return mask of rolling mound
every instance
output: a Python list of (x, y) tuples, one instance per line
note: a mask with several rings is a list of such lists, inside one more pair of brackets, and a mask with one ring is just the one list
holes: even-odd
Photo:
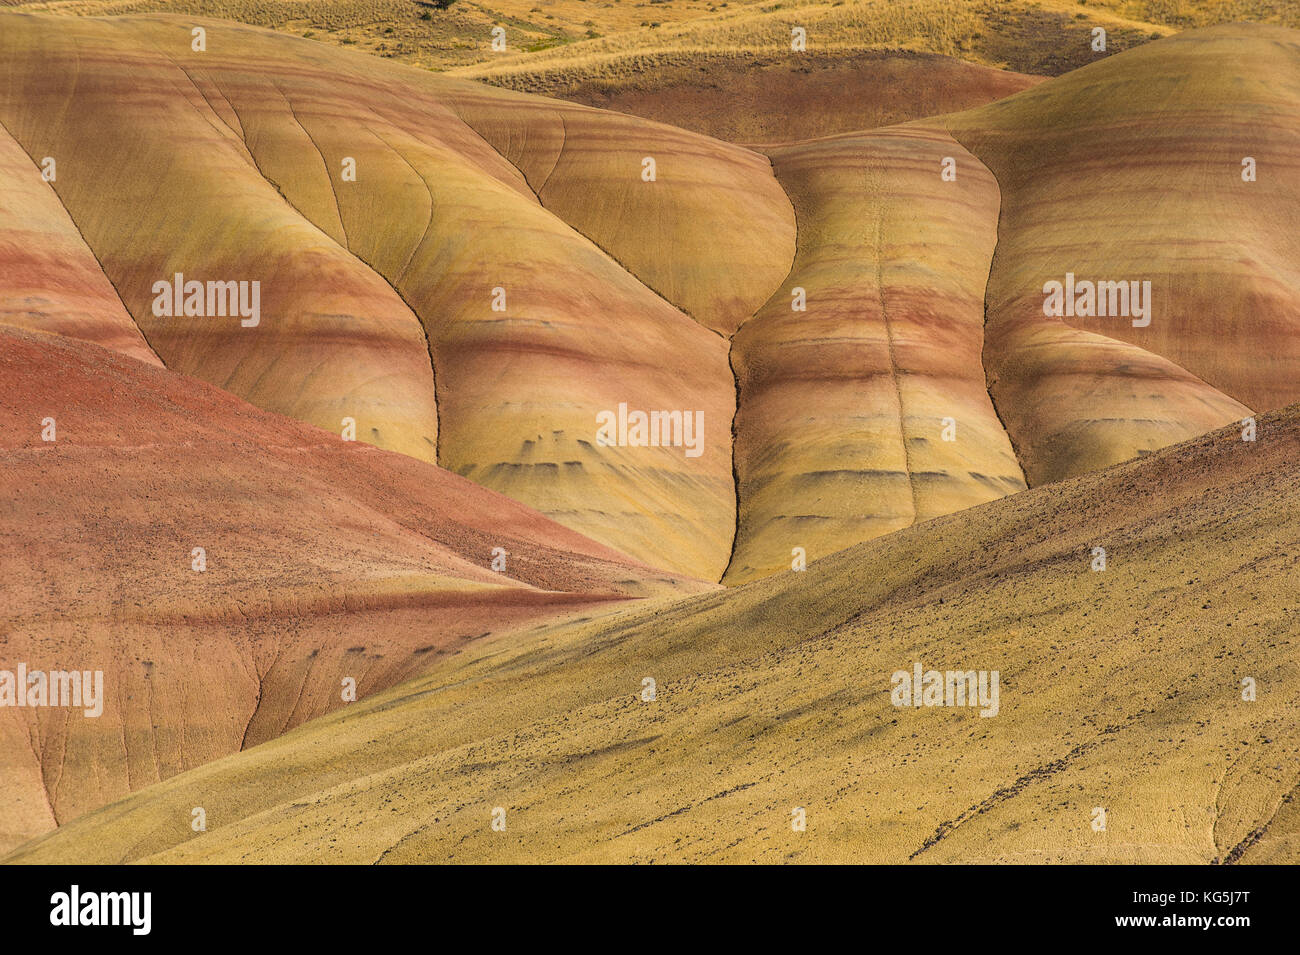
[[(157, 354), (172, 369), (203, 378), (258, 405), (337, 432), (351, 419), (361, 440), (445, 466), (629, 554), (684, 573), (718, 579), (727, 562), (734, 523), (729, 427), (735, 399), (724, 337), (766, 298), (789, 266), (795, 231), (790, 205), (762, 155), (657, 124), (451, 80), (316, 44), (227, 23), (204, 21), (206, 49), (195, 51), (188, 18), (59, 19), (6, 14), (0, 42), (0, 119), (30, 156), (56, 155), (62, 172), (53, 187)], [(703, 420), (700, 456), (686, 458), (681, 447), (596, 446), (597, 415), (625, 405), (636, 411), (689, 411)], [(262, 315), (253, 325), (226, 314), (159, 314), (155, 284), (178, 275), (197, 281), (259, 283)], [(659, 164), (653, 182), (641, 178), (647, 155)]]
[[(946, 126), (997, 175), (1002, 197), (998, 244), (988, 279), (985, 360), (993, 397), (1032, 485), (1080, 473), (1205, 431), (1255, 411), (1273, 409), (1300, 399), (1300, 240), (1294, 228), (1300, 206), (1300, 34), (1282, 28), (1240, 24), (1192, 32), (1093, 64), (1015, 97), (949, 118)], [(1084, 282), (1150, 282), (1150, 314), (1145, 319), (1113, 314), (1044, 316), (1045, 282), (1065, 282), (1067, 273)], [(1246, 156), (1258, 164), (1258, 181), (1242, 181)]]
[[(793, 198), (800, 225), (798, 254), (784, 288), (735, 336), (731, 358), (739, 386), (734, 448), (739, 517), (727, 583), (743, 582), (790, 567), (795, 546), (817, 557), (923, 520), (1024, 489), (1024, 479), (987, 394), (982, 367), (984, 284), (996, 237), (998, 189), (988, 171), (939, 127), (913, 125), (768, 149), (779, 180)], [(956, 162), (956, 180), (946, 182), (938, 174), (946, 158)], [(804, 308), (796, 310), (795, 289), (802, 290)]]
[[(351, 676), (361, 697), (410, 677), (467, 639), (638, 597), (690, 592), (708, 585), (658, 573), (473, 483), (405, 456), (384, 452), (263, 411), (210, 386), (81, 342), (0, 324), (0, 430), (4, 508), (0, 513), (0, 573), (6, 581), (0, 608), (0, 669), (104, 671), (103, 715), (93, 719), (65, 708), (0, 708), (0, 844), (10, 846), (145, 785), (273, 736), (342, 704), (341, 680)], [(42, 440), (47, 418), (54, 418), (53, 441)], [(504, 570), (492, 569), (497, 547), (504, 551)]]
[[(589, 623), (550, 626), (523, 642), (493, 638), (472, 644), (424, 676), (245, 752), (172, 778), (80, 819), (6, 857), (8, 862), (862, 861), (1295, 862), (1300, 649), (1290, 597), (1300, 583), (1300, 516), (1295, 509), (1300, 409), (1262, 417), (1256, 442), (1224, 429), (1145, 458), (933, 520), (812, 563), (807, 571)], [(1000, 672), (996, 713), (987, 719), (974, 707), (894, 706), (894, 673), (926, 668)], [(207, 808), (210, 830), (197, 836), (188, 825), (193, 807)], [(1090, 570), (1098, 545), (1109, 555), (1105, 571)], [(657, 681), (653, 702), (640, 698), (646, 676)], [(791, 826), (797, 808), (806, 813), (806, 832)], [(1255, 699), (1242, 698), (1246, 678), (1255, 681)]]
[[(423, 72), (269, 31), (206, 20), (206, 49), (194, 50), (187, 17), (62, 18), (6, 13), (0, 40), (0, 119), (12, 140), (3, 154), (21, 187), (6, 204), (8, 220), (37, 223), (23, 254), (74, 257), (79, 271), (42, 280), (77, 304), (28, 309), (24, 280), (6, 279), (23, 325), (141, 349), (90, 264), (97, 261), (157, 358), (264, 408), (447, 468), (637, 560), (681, 576), (737, 583), (787, 567), (797, 546), (816, 556), (975, 503), (1112, 464), (1300, 399), (1295, 350), (1297, 197), (1292, 159), (1300, 110), (1300, 47), (1292, 30), (1255, 26), (1219, 27), (1144, 45), (978, 109), (863, 133), (749, 149), (648, 120)], [(1045, 282), (1074, 276), (1102, 283), (1151, 282), (1152, 321), (1043, 315)], [(258, 284), (261, 319), (158, 306), (174, 276), (215, 284)], [(1260, 181), (1241, 182), (1239, 152), (1259, 160)], [(42, 182), (37, 163), (56, 156), (58, 179)], [(793, 288), (808, 295), (808, 311), (790, 311)], [(1197, 184), (1175, 203), (1170, 182)]]
[[(473, 82), (232, 23), (169, 15), (96, 19), (0, 13), (0, 484), (0, 668), (104, 670), (103, 716), (62, 708), (0, 709), (0, 847), (15, 861), (1294, 861), (1299, 844), (1295, 609), (1300, 524), (1293, 507), (1300, 445), (1299, 33), (1278, 27), (1228, 25), (1147, 44), (1146, 24), (1068, 3), (1021, 6), (914, 0), (891, 6), (804, 1), (709, 16), (679, 3), (672, 23), (498, 59)], [(913, 666), (1001, 674), (998, 712), (891, 705), (890, 683)], [(782, 55), (793, 16), (847, 43), (812, 51), (800, 76)], [(1043, 83), (918, 53), (990, 58), (1047, 71), (1091, 64)], [(562, 88), (676, 125), (500, 88)], [(990, 104), (904, 125), (801, 140), (843, 125)], [(1111, 315), (1075, 301), (1076, 279), (1110, 286)], [(1084, 42), (1093, 21), (1114, 29), (1114, 54), (1097, 63)], [(751, 150), (680, 126), (745, 138), (798, 140)], [(730, 100), (709, 95), (713, 79), (746, 64)], [(1050, 281), (1072, 288), (1064, 313), (1044, 312)], [(655, 86), (637, 79), (653, 63), (677, 64)], [(804, 573), (788, 573), (796, 549), (818, 559)], [(193, 808), (207, 810), (210, 832), (190, 829)]]
[[(1225, 26), (1148, 44), (980, 108), (920, 124), (752, 150), (658, 123), (420, 71), (249, 27), (205, 20), (205, 49), (191, 47), (190, 18), (67, 19), (4, 13), (0, 99), (7, 167), (20, 186), (5, 205), (29, 260), (80, 262), (66, 283), (46, 277), (66, 303), (29, 309), (27, 279), (7, 279), (18, 322), (144, 353), (271, 410), (451, 469), (645, 563), (697, 578), (742, 581), (785, 567), (795, 546), (822, 554), (932, 516), (1135, 456), (1300, 398), (1291, 326), (1297, 316), (1295, 142), (1300, 106), (1300, 46), (1282, 27)], [(1132, 327), (1125, 317), (1044, 317), (1044, 282), (1073, 275), (1093, 282), (1152, 282), (1152, 324)], [(259, 286), (262, 315), (251, 322), (165, 290), (187, 277), (204, 285)], [(1165, 200), (1177, 178), (1205, 185), (1186, 206)], [(127, 324), (90, 262), (98, 262), (148, 345)], [(1259, 153), (1261, 181), (1241, 182), (1238, 154)], [(657, 414), (664, 430), (638, 436), (632, 418)], [(39, 178), (43, 156), (60, 160), (56, 181)], [(794, 287), (809, 295), (809, 312), (789, 311)]]
[[(446, 96), (460, 116), (520, 170), (542, 204), (601, 247), (652, 290), (721, 336), (730, 335), (766, 298), (789, 267), (794, 245), (794, 216), (763, 155), (667, 125), (537, 97), (528, 97), (465, 81)], [(653, 182), (645, 181), (647, 158), (655, 161)]]
[[(177, 27), (171, 50), (124, 21), (5, 15), (0, 37), (0, 120), (29, 156), (54, 156), (61, 174), (51, 185), (157, 355), (170, 369), (202, 378), (264, 408), (339, 432), (344, 417), (352, 417), (365, 441), (430, 461), (436, 459), (437, 415), (428, 347), (419, 321), (386, 282), (294, 209), (256, 167), (238, 134), (241, 119), (210, 85), (185, 73), (190, 29)], [(155, 283), (173, 283), (179, 273), (183, 281), (242, 283), (249, 314), (245, 319), (225, 296), (213, 300), (211, 314), (179, 314), (173, 296), (164, 296), (162, 315)], [(259, 314), (253, 316), (253, 282), (258, 283)]]

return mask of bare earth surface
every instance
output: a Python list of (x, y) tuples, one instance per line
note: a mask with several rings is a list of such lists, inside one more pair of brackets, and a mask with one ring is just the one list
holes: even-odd
[[(0, 22), (0, 669), (104, 669), (104, 716), (59, 709), (0, 709), (0, 846), (15, 861), (1295, 861), (1298, 842), (1295, 609), (1300, 522), (1294, 503), (1300, 433), (1300, 34), (1281, 25), (1235, 24), (1174, 34), (1151, 3), (1000, 5), (907, 0), (868, 20), (831, 2), (714, 10), (683, 0), (655, 27), (615, 3), (608, 37), (581, 22), (590, 4), (566, 0), (550, 15), (467, 3), (453, 14), (471, 32), (507, 14), (536, 47), (489, 59), (449, 27), (443, 75), (339, 47), (390, 42), (347, 24), (324, 43), (192, 14), (92, 17), (90, 4), (17, 4)], [(1001, 712), (892, 707), (889, 675), (919, 662), (934, 668), (1001, 672)], [(236, 315), (158, 315), (153, 285), (174, 277), (260, 283), (261, 321), (249, 328)], [(1045, 281), (1151, 281), (1150, 318), (1043, 315)], [(597, 439), (598, 416), (620, 408), (697, 414), (700, 450)], [(846, 37), (795, 62), (780, 53), (796, 11), (816, 36)], [(1085, 52), (1094, 21), (1112, 31), (1107, 55)], [(1179, 27), (1218, 16), (1197, 1)], [(211, 832), (190, 830), (192, 808), (206, 808)], [(791, 831), (792, 809), (808, 811), (808, 832)]]
[[(744, 861), (1294, 862), (1300, 844), (1293, 807), (1300, 753), (1300, 646), (1292, 597), (1300, 583), (1300, 513), (1294, 506), (1300, 418), (1294, 408), (1263, 418), (1254, 444), (1228, 428), (1146, 458), (930, 521), (756, 584), (583, 624), (551, 626), (526, 641), (492, 638), (472, 644), (428, 675), (313, 722), (262, 746), (178, 776), (80, 819), (10, 856), (9, 861), (311, 862)], [(891, 673), (924, 668), (1001, 671), (999, 714), (985, 719), (973, 708), (892, 706)], [(210, 832), (195, 835), (189, 824), (195, 806), (207, 808)], [(1107, 548), (1107, 570), (1090, 570), (1094, 545)], [(807, 832), (791, 831), (796, 806), (807, 810)], [(654, 702), (640, 699), (645, 676), (657, 682)], [(492, 831), (492, 812), (506, 810), (507, 830)], [(1246, 677), (1256, 680), (1257, 699), (1241, 698)], [(1107, 812), (1105, 832), (1091, 827), (1097, 807)]]
[[(338, 437), (260, 410), (207, 385), (86, 344), (0, 325), (0, 458), (5, 506), (0, 512), (0, 576), (6, 581), (0, 611), (0, 668), (104, 670), (104, 714), (94, 719), (65, 708), (0, 710), (0, 843), (7, 847), (143, 786), (278, 734), (342, 704), (341, 680), (351, 676), (361, 697), (409, 677), (469, 639), (629, 598), (694, 591), (708, 585), (660, 574), (551, 522), (534, 511), (430, 465)], [(54, 417), (56, 441), (43, 442), (41, 421)], [(505, 550), (505, 572), (492, 571), (493, 549)], [(195, 547), (204, 548), (204, 571), (194, 570)]]

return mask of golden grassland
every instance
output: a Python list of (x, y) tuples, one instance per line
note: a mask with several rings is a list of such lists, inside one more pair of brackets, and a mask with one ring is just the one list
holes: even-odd
[[(1300, 5), (1269, 0), (809, 0), (491, 0), (456, 0), (441, 10), (437, 0), (0, 0), (0, 5), (68, 15), (112, 15), (163, 12), (230, 19), (355, 48), (436, 70), (456, 69), (473, 78), (521, 90), (562, 95), (596, 86), (607, 91), (635, 86), (656, 70), (693, 64), (707, 73), (711, 57), (788, 55), (793, 26), (807, 29), (809, 50), (853, 55), (868, 50), (900, 49), (941, 54), (1024, 72), (1056, 76), (1093, 58), (1086, 41), (1094, 25), (1107, 27), (1111, 50), (1123, 49), (1175, 30), (1241, 20), (1300, 26)], [(499, 25), (507, 29), (507, 52), (491, 50), (491, 29)]]

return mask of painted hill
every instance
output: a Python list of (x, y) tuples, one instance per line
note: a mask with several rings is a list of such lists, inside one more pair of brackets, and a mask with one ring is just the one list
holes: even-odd
[[(0, 92), (0, 118), (29, 155), (62, 157), (55, 189), (154, 348), (168, 367), (204, 378), (262, 407), (336, 431), (349, 416), (362, 440), (446, 466), (631, 554), (696, 576), (719, 578), (728, 558), (734, 521), (728, 425), (735, 407), (726, 343), (664, 300), (664, 296), (715, 329), (732, 329), (766, 297), (788, 267), (795, 226), (789, 204), (761, 155), (626, 117), (489, 90), (237, 25), (209, 22), (205, 52), (193, 51), (189, 19), (67, 20), (8, 16), (0, 47), (11, 68)], [(688, 460), (680, 448), (594, 448), (597, 413), (620, 406), (689, 410), (703, 418), (704, 453)], [(261, 282), (263, 319), (256, 329), (225, 317), (156, 316), (154, 283), (178, 273), (198, 280)], [(651, 153), (660, 163), (658, 182), (642, 181), (642, 158)], [(356, 182), (342, 179), (346, 158), (356, 162)]]
[[(1300, 514), (1293, 505), (1300, 476), (1300, 408), (1262, 417), (1254, 443), (1228, 428), (1145, 458), (936, 519), (745, 587), (582, 624), (552, 626), (522, 642), (494, 638), (474, 643), (425, 676), (250, 750), (172, 778), (75, 822), (9, 856), (7, 862), (118, 861), (195, 862), (835, 861), (1296, 862), (1297, 681), (1300, 657), (1291, 596), (1300, 584)], [(1000, 672), (997, 714), (986, 719), (973, 707), (896, 706), (890, 701), (895, 672), (924, 668)], [(209, 832), (195, 835), (189, 824), (193, 806), (207, 808)], [(641, 699), (646, 677), (656, 680), (654, 701)], [(1105, 570), (1095, 570), (1094, 547), (1106, 548)], [(798, 808), (806, 813), (806, 832), (791, 826)], [(504, 810), (504, 832), (491, 825), (497, 808)]]
[[(916, 124), (769, 149), (779, 181), (792, 197), (800, 225), (798, 253), (785, 286), (736, 334), (731, 355), (739, 386), (735, 449), (739, 519), (727, 583), (741, 582), (791, 567), (794, 547), (818, 557), (923, 520), (1024, 489), (1025, 481), (986, 390), (982, 362), (985, 281), (996, 238), (998, 188), (991, 174), (940, 127)], [(956, 162), (956, 182), (940, 178), (945, 158)]]
[[(758, 308), (788, 268), (794, 240), (793, 213), (764, 156), (649, 122), (450, 80), (316, 44), (227, 23), (206, 22), (205, 50), (195, 51), (189, 18), (68, 19), (6, 14), (0, 53), (8, 67), (0, 80), (0, 121), (29, 157), (56, 156), (60, 172), (52, 186), (157, 355), (169, 368), (207, 380), (261, 407), (336, 431), (351, 417), (362, 440), (441, 465), (530, 505), (626, 553), (694, 576), (719, 578), (728, 560), (734, 520), (729, 427), (735, 396), (724, 334)], [(620, 407), (690, 411), (703, 419), (701, 456), (686, 458), (681, 447), (595, 447), (597, 414)], [(156, 284), (186, 280), (259, 283), (261, 316), (256, 327), (226, 315), (158, 315)], [(659, 163), (654, 181), (642, 179), (647, 155)], [(356, 181), (344, 177), (346, 160), (355, 161)]]
[[(554, 523), (525, 507), (438, 468), (267, 413), (203, 383), (74, 340), (0, 325), (0, 482), (6, 506), (0, 512), (0, 574), (6, 582), (0, 606), (0, 670), (102, 669), (106, 696), (98, 719), (61, 709), (0, 708), (0, 841), (6, 848), (145, 785), (267, 739), (342, 704), (341, 680), (350, 676), (363, 697), (416, 674), (464, 641), (636, 597), (693, 592), (708, 585), (660, 574)], [(504, 570), (492, 570), (496, 547), (504, 551)]]
[[(1188, 437), (1253, 410), (1273, 409), (1300, 397), (1300, 238), (1293, 227), (1300, 210), (1300, 36), (1286, 29), (1241, 24), (1191, 32), (1091, 65), (1013, 98), (949, 118), (948, 129), (997, 176), (1002, 195), (998, 245), (988, 280), (985, 359), (992, 395), (1032, 485), (1079, 473)], [(1150, 319), (1112, 315), (1044, 317), (1044, 283), (1066, 281), (1067, 272), (1081, 281), (1150, 282)], [(1257, 164), (1257, 181), (1243, 181), (1243, 159)]]
[[(16, 262), (77, 261), (66, 279), (33, 270), (59, 297), (35, 308), (27, 279), (0, 293), (0, 306), (19, 323), (148, 354), (104, 285), (104, 276), (158, 360), (266, 408), (338, 433), (350, 421), (360, 440), (445, 467), (635, 559), (678, 575), (737, 583), (789, 567), (796, 546), (817, 557), (932, 516), (1133, 457), (1300, 399), (1293, 331), (1297, 315), (1295, 130), (1300, 127), (1300, 50), (1293, 30), (1255, 25), (1219, 27), (1142, 45), (981, 108), (868, 132), (748, 149), (652, 121), (410, 69), (368, 56), (230, 23), (207, 21), (201, 50), (185, 17), (63, 18), (6, 13), (0, 40), (0, 111), (7, 164), (20, 183), (2, 213), (23, 227), (5, 253)], [(1043, 314), (1045, 282), (1151, 283), (1152, 320)], [(176, 275), (204, 283), (258, 284), (261, 313), (255, 325), (230, 314), (180, 314), (168, 290)], [(45, 156), (58, 160), (58, 177), (46, 183), (38, 171)], [(1243, 155), (1260, 163), (1257, 182), (1241, 180)], [(807, 311), (790, 308), (802, 288)]]
[[(795, 264), (783, 287), (735, 337), (731, 356), (740, 387), (735, 444), (739, 527), (726, 582), (740, 582), (789, 567), (795, 546), (818, 556), (939, 514), (1128, 459), (1299, 399), (1300, 244), (1287, 224), (1299, 218), (1300, 85), (1265, 77), (1300, 78), (1300, 47), (1292, 30), (1243, 25), (1199, 31), (1116, 56), (989, 106), (930, 121), (764, 149), (796, 208), (800, 234)], [(1070, 275), (1090, 283), (1149, 283), (1151, 318), (1145, 326), (1136, 315), (1044, 316), (1045, 283)], [(1268, 181), (1243, 182), (1241, 156), (1264, 162)], [(1170, 202), (1169, 182), (1196, 182), (1195, 197)], [(806, 294), (806, 312), (791, 308), (795, 289)]]
[[(73, 19), (0, 13), (0, 451), (6, 507), (0, 510), (0, 664), (106, 671), (103, 717), (40, 708), (0, 711), (0, 848), (71, 821), (65, 832), (21, 848), (16, 859), (344, 860), (1294, 860), (1295, 732), (1293, 625), (1298, 368), (1300, 35), (1280, 27), (1229, 25), (1144, 44), (986, 106), (902, 125), (749, 149), (658, 122), (444, 76), (237, 24), (163, 16)], [(999, 717), (889, 705), (890, 676), (915, 664), (1002, 674)], [(1049, 282), (1144, 289), (1135, 314), (1044, 313)], [(765, 10), (735, 36), (780, 36), (790, 23)], [(709, 128), (702, 101), (679, 101), (682, 119)], [(530, 70), (595, 47), (500, 65)], [(789, 575), (796, 548), (813, 558), (850, 548)], [(739, 590), (680, 599), (722, 578)], [(348, 677), (365, 699), (337, 713)], [(193, 807), (209, 810), (210, 833), (190, 829)], [(1246, 417), (1259, 418), (1258, 441), (1240, 440)]]

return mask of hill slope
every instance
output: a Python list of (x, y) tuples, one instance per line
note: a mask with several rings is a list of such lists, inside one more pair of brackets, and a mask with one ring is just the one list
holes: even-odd
[[(729, 426), (735, 400), (724, 335), (762, 303), (788, 268), (794, 241), (793, 213), (764, 156), (650, 122), (447, 79), (331, 47), (218, 21), (204, 21), (206, 48), (194, 50), (189, 17), (71, 19), (4, 14), (0, 40), (0, 120), (30, 157), (57, 156), (61, 173), (51, 185), (158, 355), (172, 369), (203, 378), (262, 407), (338, 432), (350, 417), (361, 440), (441, 465), (515, 498), (626, 553), (691, 575), (719, 578), (727, 562), (734, 523)], [(688, 410), (703, 419), (701, 454), (687, 459), (681, 447), (596, 447), (597, 415), (624, 404), (635, 410)], [(262, 315), (256, 324), (223, 314), (159, 314), (156, 282), (259, 282)], [(647, 155), (659, 164), (653, 182), (641, 178)]]
[[(1300, 651), (1291, 596), (1300, 584), (1300, 515), (1293, 506), (1300, 474), (1300, 409), (1262, 418), (1257, 442), (1244, 442), (1235, 428), (1216, 432), (1146, 458), (933, 520), (815, 562), (804, 572), (585, 624), (552, 626), (523, 643), (493, 639), (473, 644), (430, 674), (246, 752), (168, 780), (21, 848), (8, 861), (324, 862), (531, 861), (1012, 861), (1127, 862), (1295, 861), (1297, 838), (1291, 802), (1298, 786)], [(997, 714), (985, 719), (974, 709), (891, 705), (892, 674), (925, 668), (1000, 672)], [(210, 830), (197, 836), (188, 827), (194, 805), (207, 808)], [(1108, 551), (1105, 571), (1091, 570), (1097, 545)], [(646, 676), (657, 681), (654, 701), (640, 699)], [(797, 808), (806, 810), (806, 832), (790, 825)], [(506, 830), (491, 826), (495, 808), (505, 809)], [(1243, 700), (1244, 679), (1254, 680), (1257, 699)]]
[[(50, 186), (36, 170), (31, 159), (6, 132), (0, 128), (0, 179), (6, 186), (0, 194), (0, 261), (5, 279), (0, 284), (0, 322), (56, 333), (96, 343), (152, 364), (160, 364)], [(57, 162), (44, 167), (57, 177)], [(38, 157), (42, 165), (54, 157)]]
[(979, 106), (1038, 84), (1043, 78), (932, 54), (893, 50), (854, 52), (814, 48), (799, 54), (779, 49), (775, 51), (693, 51), (677, 54), (615, 56), (592, 76), (585, 70), (518, 69), (472, 75), (479, 80), (651, 119), (737, 143), (786, 142), (884, 126)]
[[(985, 282), (996, 237), (998, 189), (989, 171), (939, 127), (913, 124), (869, 132), (768, 149), (779, 181), (792, 197), (800, 225), (798, 253), (784, 287), (734, 336), (732, 357), (739, 388), (735, 451), (739, 519), (727, 583), (742, 582), (790, 567), (794, 546), (818, 557), (914, 523), (1024, 489), (1025, 481), (986, 390), (983, 368)], [(938, 174), (947, 158), (956, 163), (956, 181), (946, 181)]]
[[(0, 511), (0, 670), (103, 670), (105, 697), (99, 718), (63, 708), (0, 708), (0, 845), (10, 846), (144, 785), (264, 740), (342, 704), (341, 679), (351, 677), (361, 697), (413, 675), (465, 640), (633, 597), (689, 592), (707, 585), (663, 576), (490, 491), (429, 465), (268, 414), (210, 386), (87, 344), (0, 325), (0, 495), (6, 503)], [(496, 547), (504, 550), (504, 571), (492, 570)]]
[[(979, 109), (866, 133), (748, 149), (646, 120), (415, 70), (345, 50), (232, 24), (206, 21), (206, 49), (194, 50), (186, 17), (64, 18), (6, 13), (0, 40), (0, 118), (12, 140), (4, 155), (20, 186), (6, 206), (40, 263), (73, 254), (79, 270), (42, 279), (62, 296), (97, 296), (80, 319), (67, 306), (30, 308), (26, 279), (0, 278), (0, 299), (24, 325), (141, 349), (90, 264), (96, 260), (159, 360), (269, 409), (339, 433), (349, 420), (362, 440), (448, 468), (640, 561), (696, 578), (737, 582), (787, 567), (796, 546), (818, 556), (927, 517), (1134, 457), (1300, 398), (1297, 345), (1300, 177), (1290, 174), (1300, 153), (1300, 44), (1292, 30), (1254, 25), (1215, 27), (1143, 45)], [(1151, 284), (1151, 322), (1043, 314), (1045, 283), (1073, 275), (1090, 282)], [(194, 281), (260, 283), (263, 316), (252, 328), (231, 314), (159, 314), (156, 288), (180, 275)], [(1241, 156), (1259, 160), (1259, 181), (1241, 181)], [(58, 179), (42, 182), (36, 163), (57, 156)], [(791, 311), (795, 288), (807, 293), (807, 311)], [(637, 431), (639, 415), (665, 429)]]
[[(1191, 32), (1112, 57), (999, 103), (947, 118), (952, 135), (993, 170), (1003, 195), (997, 247), (988, 280), (985, 358), (993, 397), (1032, 485), (1079, 473), (1188, 437), (1256, 410), (1269, 410), (1300, 399), (1300, 240), (1294, 228), (1300, 207), (1300, 33), (1280, 28), (1241, 24)], [(1068, 274), (1086, 282), (1149, 283), (1148, 316), (1116, 315), (1109, 295), (1099, 296), (1095, 313), (1044, 317), (1045, 282), (1065, 283)], [(1258, 181), (1242, 181), (1246, 156), (1258, 163)]]
[[(225, 18), (358, 49), (436, 70), (456, 68), (500, 73), (503, 83), (519, 83), (521, 73), (531, 72), (542, 82), (527, 91), (552, 92), (543, 84), (580, 75), (650, 83), (662, 57), (708, 51), (789, 49), (791, 24), (802, 24), (809, 32), (810, 47), (854, 54), (869, 50), (906, 48), (961, 56), (975, 62), (1052, 76), (1086, 62), (1089, 28), (1104, 24), (1123, 48), (1169, 29), (1235, 20), (1267, 20), (1300, 26), (1296, 13), (1270, 0), (1186, 0), (1173, 10), (1167, 0), (1092, 0), (1086, 3), (1051, 0), (732, 0), (662, 0), (648, 4), (642, 0), (546, 0), (452, 0), (448, 9), (400, 0), (91, 0), (0, 0), (0, 5), (73, 16), (101, 16), (154, 12)], [(506, 51), (492, 48), (492, 28), (506, 29)], [(610, 56), (627, 58), (610, 64)]]

